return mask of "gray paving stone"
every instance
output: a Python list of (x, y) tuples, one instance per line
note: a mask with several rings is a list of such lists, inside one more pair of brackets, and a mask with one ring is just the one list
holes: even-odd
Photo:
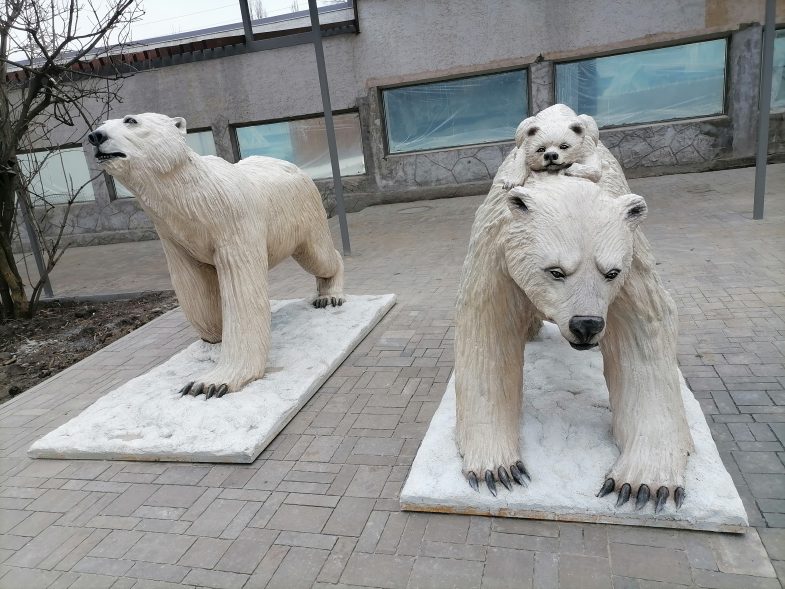
[(10, 589), (15, 588), (46, 588), (56, 581), (62, 573), (58, 571), (49, 571), (37, 569), (9, 567), (7, 571), (0, 579), (0, 586)]
[(283, 504), (268, 523), (268, 527), (274, 529), (317, 533), (321, 532), (324, 525), (333, 512), (328, 508), (305, 506), (297, 506)]
[(139, 560), (156, 563), (167, 564), (175, 564), (195, 542), (195, 538), (183, 535), (147, 532), (123, 557), (132, 560)]
[(692, 579), (686, 554), (681, 551), (676, 551), (658, 547), (630, 545), (610, 543), (610, 554), (613, 573), (621, 576), (630, 577), (681, 584), (689, 584)]
[(155, 581), (178, 583), (184, 578), (189, 571), (188, 567), (152, 562), (136, 562), (125, 574), (130, 577), (135, 577)]
[(198, 487), (173, 484), (162, 486), (144, 501), (144, 505), (151, 506), (160, 506), (189, 508), (195, 503), (197, 499), (203, 495), (206, 489), (203, 487)]
[(188, 567), (198, 567), (212, 570), (233, 542), (228, 540), (200, 537), (196, 540), (177, 562), (177, 564)]
[(292, 547), (275, 572), (267, 586), (270, 589), (307, 589), (312, 585), (329, 555), (330, 551), (299, 547)]
[(328, 534), (348, 536), (359, 536), (364, 528), (370, 514), (374, 507), (374, 501), (368, 498), (346, 497), (342, 497), (336, 507), (329, 516), (329, 518), (323, 529), (323, 533)]
[[(252, 574), (260, 562), (278, 536), (278, 532), (270, 530), (246, 529), (240, 537), (233, 541), (214, 568), (224, 571), (247, 574)], [(203, 565), (203, 568), (209, 568)]]
[(445, 589), (457, 587), (479, 587), (483, 576), (483, 563), (451, 559), (418, 557), (412, 570), (408, 586), (412, 589)]
[(244, 502), (240, 501), (220, 499), (217, 499), (205, 509), (203, 513), (196, 518), (191, 526), (187, 529), (186, 533), (192, 535), (219, 537), (224, 530), (243, 507)]
[(710, 540), (720, 572), (727, 573), (760, 577), (775, 577), (776, 575), (763, 544), (755, 529), (751, 529), (745, 534), (717, 534), (712, 536)]
[(183, 580), (183, 582), (197, 586), (219, 589), (241, 589), (248, 582), (249, 576), (235, 573), (219, 571), (213, 571), (202, 569), (191, 569)]
[(564, 589), (606, 589), (611, 587), (610, 572), (610, 566), (607, 558), (567, 554), (561, 554), (559, 561), (559, 588)]
[(391, 555), (355, 553), (350, 558), (340, 579), (343, 584), (379, 587), (386, 589), (405, 589), (415, 561), (414, 557)]

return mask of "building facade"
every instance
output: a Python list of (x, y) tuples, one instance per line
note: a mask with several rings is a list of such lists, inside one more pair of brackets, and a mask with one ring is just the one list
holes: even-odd
[[(754, 155), (762, 29), (763, 1), (704, 0), (620, 1), (453, 0), (355, 0), (324, 14), (323, 23), (353, 18), (356, 26), (323, 39), (347, 208), (353, 212), (369, 205), (484, 193), (510, 147), (519, 120), (559, 101), (597, 118), (603, 140), (631, 176), (707, 170), (752, 164)], [(217, 155), (233, 162), (256, 153), (292, 160), (314, 176), (323, 192), (328, 210), (333, 207), (330, 171), (313, 46), (309, 43), (256, 52), (222, 56), (204, 52), (175, 59), (163, 59), (174, 43), (149, 46), (146, 55), (157, 55), (123, 83), (122, 100), (111, 116), (150, 111), (187, 118), (190, 144), (200, 153)], [(74, 243), (82, 245), (155, 238), (153, 226), (133, 197), (106, 176), (98, 174), (72, 207), (66, 225)], [(775, 158), (785, 158), (785, 30), (777, 30), (769, 153)], [(42, 191), (55, 191), (63, 168), (78, 178), (96, 174), (89, 146), (69, 145), (64, 137), (58, 168), (41, 174)], [(777, 23), (785, 23), (785, 0), (778, 3)], [(56, 208), (51, 217), (55, 227), (60, 214)]]

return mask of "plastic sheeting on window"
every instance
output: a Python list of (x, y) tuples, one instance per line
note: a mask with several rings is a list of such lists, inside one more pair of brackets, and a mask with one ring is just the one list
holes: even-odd
[(524, 69), (501, 73), (383, 90), (388, 148), (390, 153), (429, 150), (511, 140), (519, 123), (528, 114), (527, 93), (527, 73)]
[[(257, 155), (273, 157), (294, 163), (315, 179), (332, 177), (332, 171), (324, 118), (316, 118), (265, 124), (237, 128), (236, 132), (241, 158)], [(365, 174), (365, 169), (359, 119), (357, 112), (333, 116), (341, 175), (346, 176)]]
[(17, 158), (23, 173), (29, 182), (27, 188), (34, 206), (40, 206), (62, 204), (70, 202), (82, 202), (94, 200), (94, 195), (91, 178), (84, 152), (81, 147), (76, 147), (58, 150), (53, 152), (38, 152), (19, 154)]
[(785, 30), (779, 30), (776, 34), (774, 45), (774, 53), (773, 68), (772, 87), (771, 106), (772, 110), (781, 110), (785, 109)]
[[(209, 131), (189, 132), (186, 136), (186, 143), (197, 153), (202, 156), (209, 155), (216, 155), (216, 151), (212, 131), (208, 130)], [(116, 195), (119, 198), (129, 198), (133, 196), (129, 190), (120, 182), (114, 179)]]
[(703, 42), (592, 59), (556, 65), (556, 102), (567, 104), (577, 112), (592, 115), (600, 126), (624, 125), (719, 114), (724, 110), (726, 39)]

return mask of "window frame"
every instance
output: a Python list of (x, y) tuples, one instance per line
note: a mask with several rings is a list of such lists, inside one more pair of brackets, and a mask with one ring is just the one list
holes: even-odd
[(514, 135), (510, 140), (476, 143), (441, 147), (434, 149), (424, 149), (401, 152), (391, 152), (390, 150), (386, 108), (384, 100), (384, 91), (394, 89), (418, 86), (442, 82), (480, 77), (515, 71), (523, 71), (526, 75), (526, 106), (523, 120), (531, 115), (531, 62), (524, 64), (474, 72), (435, 77), (414, 81), (410, 81), (386, 85), (376, 86), (376, 97), (379, 107), (383, 145), (383, 159), (407, 156), (415, 154), (435, 153), (460, 149), (467, 149), (498, 145), (504, 145), (514, 142)]
[(557, 100), (557, 66), (563, 64), (575, 63), (620, 55), (627, 55), (667, 48), (684, 46), (723, 39), (725, 43), (725, 48), (723, 66), (724, 75), (723, 86), (722, 110), (717, 113), (694, 116), (680, 117), (643, 122), (598, 126), (601, 131), (608, 130), (615, 130), (687, 121), (724, 117), (728, 117), (730, 93), (730, 55), (732, 38), (730, 32), (725, 31), (714, 34), (704, 35), (642, 46), (638, 45), (595, 53), (579, 58), (554, 59), (551, 78), (554, 100)]
[[(779, 107), (775, 109), (773, 105), (770, 105), (770, 114), (781, 114), (785, 113), (785, 106)], [(777, 35), (781, 33), (785, 33), (785, 24), (781, 25), (775, 25), (775, 32), (774, 30), (775, 38), (775, 44), (777, 39)], [(773, 93), (773, 87), (772, 90)]]
[(90, 184), (93, 192), (91, 200), (79, 200), (73, 201), (70, 205), (66, 202), (42, 205), (36, 205), (34, 200), (30, 201), (34, 209), (40, 206), (50, 206), (54, 207), (96, 203), (98, 200), (98, 191), (94, 184), (105, 173), (99, 173), (91, 168), (89, 163), (82, 143), (72, 142), (53, 147), (29, 150), (30, 151), (21, 151), (16, 153), (17, 163), (20, 156), (38, 153), (51, 152), (55, 152), (77, 148), (82, 152), (87, 170), (90, 177)]
[[(237, 130), (241, 128), (313, 119), (325, 119), (324, 112), (290, 116), (253, 122), (230, 123), (230, 140), (238, 162), (242, 160), (241, 148)], [(332, 110), (333, 117), (346, 114), (356, 114), (358, 119), (360, 141), (361, 149), (365, 171), (361, 174), (341, 175), (341, 178), (359, 178), (369, 175), (369, 169), (366, 147), (364, 138), (362, 116), (361, 118), (359, 108), (347, 108), (349, 109)], [(332, 180), (332, 175), (321, 178), (313, 178), (314, 182)]]

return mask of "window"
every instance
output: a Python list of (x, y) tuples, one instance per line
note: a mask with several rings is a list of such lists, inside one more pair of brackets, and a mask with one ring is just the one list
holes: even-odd
[[(281, 159), (294, 163), (315, 179), (332, 177), (332, 173), (324, 117), (314, 118), (256, 125), (236, 128), (236, 135), (241, 158), (257, 155), (267, 156)], [(358, 113), (348, 113), (333, 116), (341, 175), (346, 176), (365, 174), (365, 168), (359, 119)]]
[(382, 90), (389, 154), (423, 150), (429, 150), (512, 140), (517, 126), (527, 115), (527, 73), (523, 70)]
[(45, 151), (19, 154), (18, 159), (20, 167), (25, 177), (29, 180), (28, 191), (35, 206), (62, 204), (71, 202), (82, 202), (94, 200), (94, 194), (91, 179), (92, 179), (82, 147), (73, 147), (50, 152)]
[(773, 72), (772, 81), (772, 87), (771, 106), (772, 110), (781, 110), (785, 109), (785, 29), (776, 31), (774, 46)]
[[(213, 136), (210, 130), (202, 131), (188, 132), (186, 136), (186, 142), (198, 155), (216, 155), (215, 145)], [(129, 198), (133, 196), (129, 190), (117, 180), (113, 178), (117, 198)]]
[(577, 112), (592, 115), (600, 126), (624, 125), (719, 114), (723, 112), (725, 83), (726, 39), (710, 41), (566, 63), (556, 65), (556, 101), (569, 105)]

